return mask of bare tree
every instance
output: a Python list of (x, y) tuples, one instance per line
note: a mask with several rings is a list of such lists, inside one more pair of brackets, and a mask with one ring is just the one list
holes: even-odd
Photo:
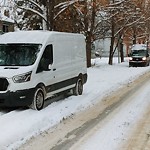
[[(107, 2), (104, 0), (66, 0), (56, 0), (54, 4), (54, 0), (43, 1), (37, 0), (17, 0), (16, 3), (17, 4), (19, 8), (23, 10), (24, 16), (26, 22), (32, 23), (31, 25), (27, 24), (26, 25), (31, 28), (31, 26), (36, 29), (38, 29), (33, 26), (34, 24), (33, 20), (34, 21), (36, 21), (35, 25), (36, 25), (40, 22), (39, 24), (42, 24), (40, 27), (44, 29), (62, 31), (73, 32), (82, 33), (85, 35), (86, 39), (87, 59), (87, 66), (90, 67), (91, 65), (91, 49), (93, 41), (101, 37), (104, 37), (105, 29), (101, 28), (103, 23), (99, 20), (102, 16), (100, 12), (100, 6), (105, 4)], [(44, 22), (43, 25), (41, 22), (43, 19), (46, 25), (46, 28), (44, 28)], [(37, 18), (39, 19), (35, 19), (35, 17)]]
[[(143, 3), (142, 4), (140, 3), (144, 1), (139, 1), (133, 0), (135, 1), (127, 0), (121, 0), (123, 1), (117, 0), (111, 0), (109, 4), (104, 11), (108, 14), (108, 15), (107, 19), (110, 25), (111, 35), (110, 34), (111, 40), (110, 50), (109, 57), (109, 62), (108, 62), (111, 66), (113, 63), (113, 55), (118, 46), (118, 48), (121, 54), (121, 61), (123, 61), (123, 50), (122, 43), (125, 38), (130, 35), (130, 37), (134, 44), (135, 42), (136, 44), (137, 38), (142, 38), (145, 28), (145, 20), (143, 8)], [(138, 7), (140, 6), (141, 8)]]
[(100, 0), (41, 0), (17, 0), (17, 4), (20, 9), (24, 10), (23, 12), (25, 17), (24, 21), (34, 24), (35, 23), (31, 21), (36, 21), (35, 25), (39, 25), (39, 28), (44, 29), (61, 31), (83, 33), (86, 39), (87, 61), (87, 67), (91, 67), (91, 51), (92, 43), (96, 40), (101, 38), (110, 37), (111, 41), (109, 57), (109, 64), (112, 65), (113, 63), (113, 56), (118, 46), (118, 48), (121, 54), (121, 61), (123, 61), (123, 47), (122, 45), (124, 38), (130, 37), (134, 44), (138, 38), (140, 38), (144, 35), (143, 32), (148, 36), (149, 32), (149, 15), (150, 13), (146, 13), (145, 9), (149, 7), (149, 0), (145, 0), (143, 5), (143, 0)]

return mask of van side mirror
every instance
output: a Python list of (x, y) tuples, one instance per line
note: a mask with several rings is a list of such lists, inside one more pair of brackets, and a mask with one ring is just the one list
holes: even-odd
[(147, 54), (147, 57), (149, 57), (149, 54)]

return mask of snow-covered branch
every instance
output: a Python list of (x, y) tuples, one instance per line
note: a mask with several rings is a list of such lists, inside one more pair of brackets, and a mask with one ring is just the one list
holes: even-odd
[(46, 21), (47, 21), (45, 16), (38, 11), (35, 10), (27, 7), (24, 7), (18, 6), (18, 8), (28, 11), (30, 11), (36, 14)]

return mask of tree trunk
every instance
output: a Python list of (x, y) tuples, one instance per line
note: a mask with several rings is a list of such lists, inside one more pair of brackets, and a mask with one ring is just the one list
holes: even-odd
[(88, 7), (87, 1), (85, 1), (84, 10), (84, 22), (85, 28), (84, 26), (86, 41), (86, 49), (87, 63), (87, 67), (91, 67), (91, 40), (90, 31), (88, 31), (89, 25), (88, 19), (89, 19), (87, 14), (88, 10), (87, 6)]
[[(48, 30), (47, 26), (48, 28), (47, 24), (47, 21), (43, 19), (42, 20), (42, 24), (43, 30)], [(43, 14), (45, 17), (46, 20), (47, 18), (47, 11), (45, 6), (43, 6)]]
[[(96, 7), (95, 3), (96, 5), (96, 0), (93, 0), (92, 7), (91, 18), (86, 17), (85, 20), (86, 18), (86, 22), (87, 28), (86, 26), (87, 31), (86, 29), (87, 32), (86, 37), (86, 44), (87, 58), (87, 67), (91, 67), (91, 49), (93, 40), (93, 36), (92, 38), (94, 29), (95, 25), (94, 27), (95, 23), (95, 19), (96, 13), (95, 11)], [(86, 4), (86, 12), (87, 10), (87, 2)], [(87, 20), (90, 20), (90, 24), (88, 24), (89, 21)], [(90, 27), (90, 30), (87, 29)], [(86, 15), (87, 17), (87, 14)]]
[(86, 49), (87, 63), (87, 67), (91, 67), (91, 44), (92, 46), (91, 38), (89, 34), (87, 34), (86, 41)]
[[(108, 64), (111, 65), (113, 64), (113, 52), (115, 37), (114, 35), (115, 31), (115, 25), (114, 18), (112, 15), (111, 24), (111, 43), (110, 47), (109, 60)], [(113, 4), (114, 2), (114, 0), (113, 0)], [(114, 14), (114, 12), (111, 13)]]
[(136, 44), (136, 27), (134, 27), (133, 30), (133, 44)]
[[(113, 55), (112, 57), (113, 53), (113, 45), (111, 43), (110, 47), (109, 60), (108, 64), (111, 65), (113, 64)], [(111, 40), (112, 42), (112, 37)]]
[(111, 39), (110, 51), (109, 56), (109, 60), (108, 64), (111, 65), (113, 64), (113, 50), (115, 38), (114, 35), (114, 21), (112, 17), (112, 30), (111, 28), (112, 32)]
[(124, 58), (123, 45), (121, 41), (120, 46), (120, 50), (121, 58), (121, 62), (124, 62)]
[[(118, 49), (120, 53), (121, 62), (124, 62), (124, 57), (123, 48), (123, 44), (122, 33), (119, 33), (118, 40), (119, 41), (118, 45)], [(119, 57), (119, 56), (118, 55), (118, 57)]]
[(54, 29), (54, 12), (55, 0), (49, 0), (50, 2), (50, 7), (49, 5), (50, 9), (50, 13), (49, 11), (50, 15), (50, 30), (53, 31)]
[(54, 29), (54, 9), (55, 1), (53, 0), (47, 0), (46, 9), (47, 7), (47, 29), (51, 31)]

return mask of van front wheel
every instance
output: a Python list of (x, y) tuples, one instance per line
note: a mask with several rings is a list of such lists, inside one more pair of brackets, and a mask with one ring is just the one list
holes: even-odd
[(43, 89), (39, 87), (40, 88), (37, 88), (35, 92), (33, 101), (30, 107), (33, 109), (38, 110), (38, 111), (42, 109), (44, 105), (44, 94)]
[(83, 83), (81, 79), (82, 78), (78, 78), (77, 83), (76, 81), (76, 85), (73, 89), (73, 94), (77, 96), (78, 95), (82, 95), (83, 91)]

